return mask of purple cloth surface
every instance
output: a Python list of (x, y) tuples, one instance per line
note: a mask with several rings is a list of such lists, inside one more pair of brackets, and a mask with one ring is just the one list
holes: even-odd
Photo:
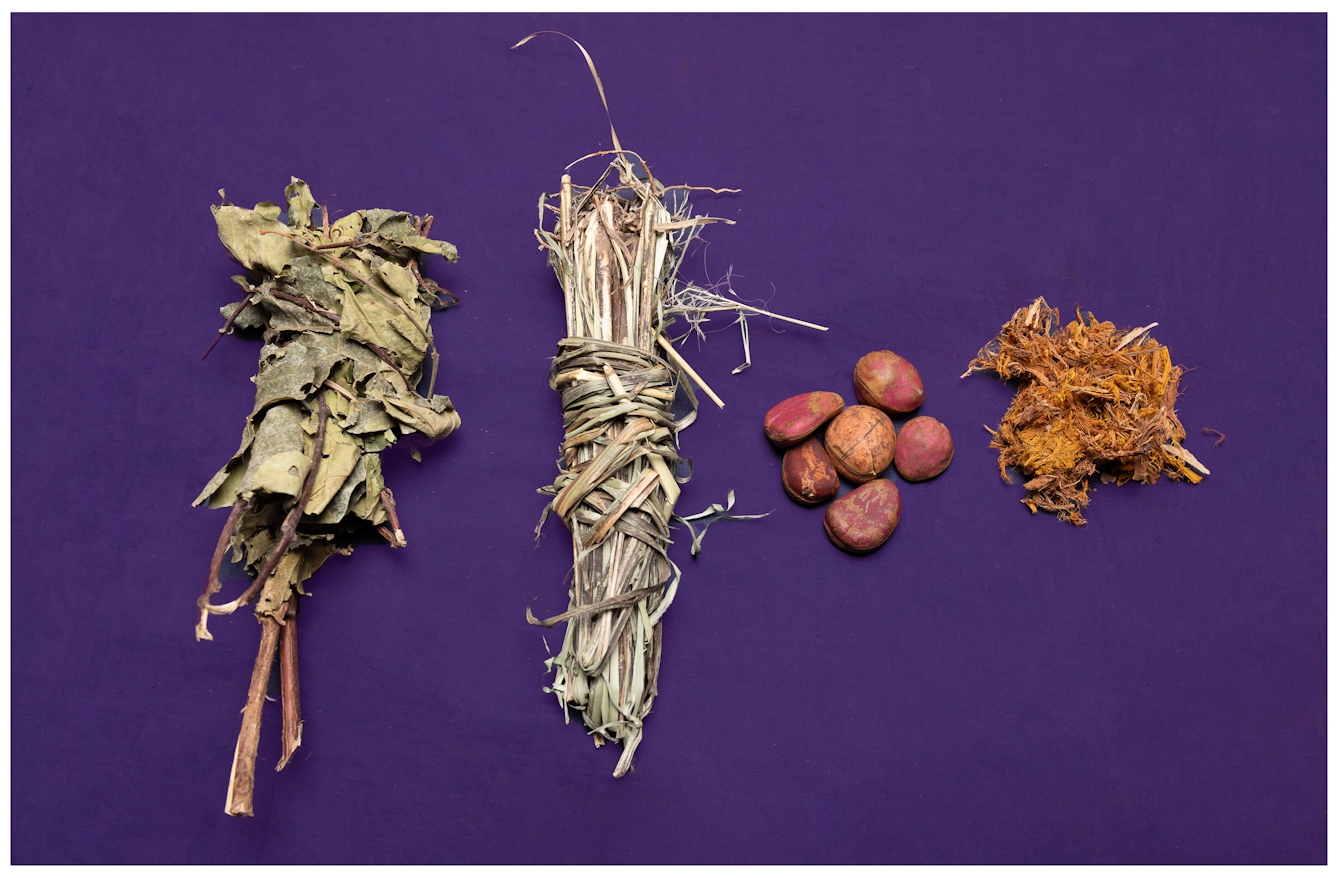
[[(1326, 822), (1326, 44), (1324, 16), (556, 16), (15, 16), (12, 20), (12, 857), (15, 862), (1323, 862)], [(236, 204), (280, 199), (290, 175), (302, 176), (337, 215), (372, 206), (435, 214), (434, 234), (459, 245), (458, 266), (431, 257), (428, 271), (463, 300), (434, 319), (442, 379), (464, 425), (414, 463), (403, 450), (384, 455), (410, 543), (406, 552), (369, 544), (321, 569), (300, 617), (304, 747), (278, 775), (278, 706), (265, 707), (254, 820), (226, 818), (221, 806), (259, 630), (249, 610), (213, 621), (214, 642), (193, 641), (194, 606), (225, 514), (188, 505), (235, 448), (252, 396), (258, 343), (231, 336), (199, 361), (236, 289), (208, 209), (222, 187)], [(666, 182), (741, 188), (696, 202), (738, 225), (710, 227), (684, 272), (699, 281), (725, 275), (748, 301), (832, 327), (826, 334), (752, 320), (752, 369), (730, 376), (743, 357), (736, 328), (682, 349), (729, 405), (705, 408), (681, 441), (696, 467), (678, 509), (691, 514), (737, 491), (739, 512), (775, 512), (760, 522), (715, 525), (695, 561), (683, 530), (672, 548), (685, 579), (666, 621), (660, 690), (632, 776), (612, 779), (617, 748), (597, 749), (544, 691), (543, 660), (562, 640), (523, 619), (563, 611), (571, 542), (556, 520), (536, 548), (533, 532), (561, 440), (560, 405), (545, 376), (564, 326), (560, 290), (533, 238), (537, 201), (573, 159), (610, 145), (604, 112), (576, 48), (554, 36), (508, 52), (521, 36), (562, 29), (586, 44), (600, 68), (619, 137)], [(1188, 373), (1179, 405), (1189, 449), (1213, 470), (1205, 482), (1099, 487), (1081, 529), (1024, 509), (1021, 486), (1002, 483), (982, 424), (997, 425), (1013, 391), (992, 377), (957, 378), (1013, 311), (1042, 294), (1069, 319), (1076, 304), (1124, 327), (1148, 324)], [(822, 534), (821, 514), (788, 501), (760, 422), (770, 405), (797, 392), (831, 388), (854, 402), (850, 374), (860, 354), (887, 347), (910, 359), (925, 379), (927, 413), (953, 430), (957, 458), (939, 479), (902, 486), (903, 518), (890, 543), (868, 558), (843, 555)]]

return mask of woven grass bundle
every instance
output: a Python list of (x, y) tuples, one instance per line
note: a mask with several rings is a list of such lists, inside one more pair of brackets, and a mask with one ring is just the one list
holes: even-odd
[[(675, 351), (662, 334), (672, 316), (665, 311), (685, 246), (699, 227), (711, 219), (691, 215), (684, 198), (664, 203), (665, 189), (642, 164), (640, 176), (622, 150), (592, 187), (573, 187), (570, 176), (563, 175), (555, 227), (538, 231), (564, 292), (568, 328), (550, 372), (550, 386), (561, 393), (565, 434), (550, 506), (571, 531), (575, 559), (569, 611), (538, 624), (568, 622), (561, 652), (548, 662), (555, 675), (552, 687), (566, 712), (579, 710), (598, 747), (607, 739), (624, 745), (614, 776), (626, 774), (642, 736), (644, 720), (654, 701), (661, 650), (661, 621), (672, 602), (681, 574), (667, 554), (674, 506), (679, 494), (677, 433), (695, 418), (696, 401), (679, 365), (662, 358), (658, 350), (674, 359)], [(680, 386), (692, 399), (692, 412), (677, 420), (671, 412)]]
[[(654, 699), (661, 656), (662, 620), (673, 601), (682, 573), (667, 555), (672, 522), (683, 524), (692, 535), (692, 555), (698, 554), (706, 529), (715, 521), (759, 519), (766, 516), (733, 514), (734, 494), (696, 515), (678, 516), (673, 509), (691, 466), (679, 455), (677, 435), (697, 418), (694, 382), (719, 408), (725, 404), (674, 348), (667, 329), (680, 317), (699, 338), (712, 313), (733, 312), (742, 335), (745, 361), (734, 373), (751, 365), (747, 318), (753, 314), (822, 331), (827, 328), (742, 303), (725, 283), (707, 287), (680, 281), (677, 273), (690, 243), (707, 223), (732, 221), (693, 213), (689, 192), (735, 193), (739, 190), (662, 185), (639, 155), (623, 148), (609, 118), (613, 149), (579, 158), (576, 163), (607, 155), (611, 162), (591, 186), (575, 186), (565, 173), (558, 192), (540, 196), (538, 237), (564, 293), (567, 329), (550, 371), (549, 385), (561, 394), (565, 433), (555, 482), (539, 491), (551, 496), (535, 534), (555, 511), (572, 534), (574, 561), (568, 611), (541, 621), (526, 610), (529, 622), (547, 627), (567, 622), (562, 649), (546, 663), (555, 676), (549, 691), (556, 694), (567, 718), (579, 711), (597, 747), (612, 739), (624, 746), (614, 777), (629, 771)], [(568, 39), (581, 50), (608, 115), (603, 86), (590, 55), (580, 43), (565, 34), (545, 31)], [(680, 416), (673, 413), (680, 389), (686, 395)], [(539, 34), (532, 34), (511, 48), (519, 48)]]
[[(561, 393), (565, 433), (555, 482), (540, 491), (552, 496), (538, 527), (554, 511), (571, 531), (574, 559), (568, 611), (541, 621), (527, 611), (529, 622), (547, 627), (567, 622), (562, 648), (547, 664), (555, 677), (549, 690), (557, 695), (568, 721), (573, 710), (579, 712), (597, 747), (610, 739), (624, 746), (614, 776), (630, 771), (656, 691), (662, 639), (662, 619), (674, 598), (682, 573), (666, 554), (682, 475), (676, 435), (696, 418), (696, 398), (683, 373), (688, 373), (721, 405), (662, 334), (677, 314), (687, 313), (675, 299), (677, 271), (687, 246), (702, 226), (717, 219), (692, 214), (684, 187), (664, 187), (636, 154), (623, 150), (610, 121), (613, 145), (611, 162), (593, 186), (579, 187), (564, 173), (559, 192), (541, 196), (538, 236), (564, 292), (567, 329), (550, 372), (550, 386)], [(672, 412), (679, 388), (686, 393), (692, 409), (677, 419)], [(589, 54), (574, 40), (584, 56), (603, 100), (604, 90)]]
[(1005, 481), (1011, 482), (1006, 469), (1016, 467), (1028, 476), (1023, 502), (1033, 513), (1042, 509), (1076, 525), (1087, 523), (1082, 514), (1090, 499), (1090, 478), (1122, 485), (1132, 480), (1152, 484), (1163, 474), (1197, 484), (1209, 471), (1181, 444), (1186, 434), (1174, 408), (1184, 370), (1172, 364), (1169, 349), (1147, 334), (1157, 323), (1125, 331), (1108, 322), (1098, 322), (1089, 311), (1060, 329), (1060, 314), (1040, 297), (1028, 307), (1019, 309), (971, 363), (964, 377), (978, 371), (993, 371), (1005, 380), (1016, 380), (1019, 388), (997, 431), (992, 429), (991, 447), (999, 449), (999, 470)]

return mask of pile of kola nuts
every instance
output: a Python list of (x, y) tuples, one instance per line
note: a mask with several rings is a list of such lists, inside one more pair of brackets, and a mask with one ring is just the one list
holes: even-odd
[(869, 554), (888, 540), (900, 520), (901, 496), (894, 481), (880, 477), (892, 464), (905, 481), (923, 481), (944, 472), (953, 458), (953, 443), (948, 429), (935, 418), (924, 416), (910, 418), (897, 432), (890, 416), (902, 416), (919, 408), (924, 398), (923, 382), (913, 365), (892, 351), (874, 351), (859, 359), (854, 372), (854, 387), (859, 404), (847, 407), (840, 394), (824, 390), (801, 394), (777, 403), (763, 419), (766, 437), (785, 452), (782, 465), (783, 488), (790, 497), (802, 505), (816, 506), (837, 495), (842, 477), (858, 487), (830, 504), (824, 516), (824, 527), (832, 543), (853, 554)]

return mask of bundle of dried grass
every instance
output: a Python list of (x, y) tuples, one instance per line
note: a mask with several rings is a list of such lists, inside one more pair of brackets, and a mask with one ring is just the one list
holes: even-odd
[(962, 378), (978, 371), (995, 371), (1003, 380), (1018, 380), (1018, 391), (990, 444), (998, 450), (1001, 476), (1011, 484), (1006, 468), (1014, 466), (1027, 475), (1025, 504), (1034, 514), (1038, 509), (1056, 513), (1060, 519), (1078, 525), (1086, 523), (1081, 513), (1089, 501), (1091, 476), (1120, 485), (1132, 480), (1152, 484), (1162, 473), (1197, 484), (1209, 471), (1181, 444), (1186, 435), (1174, 409), (1183, 368), (1172, 365), (1169, 350), (1147, 334), (1157, 323), (1123, 332), (1111, 322), (1097, 322), (1090, 312), (1056, 331), (1061, 315), (1039, 297), (1031, 306), (1017, 311), (995, 340), (982, 349)]
[[(695, 420), (697, 404), (688, 376), (721, 408), (725, 404), (688, 365), (666, 336), (667, 327), (680, 315), (697, 331), (709, 313), (731, 309), (741, 317), (747, 357), (746, 316), (751, 313), (786, 319), (703, 288), (677, 282), (678, 268), (689, 244), (705, 224), (729, 220), (694, 214), (686, 195), (696, 187), (663, 185), (639, 156), (622, 148), (610, 121), (613, 150), (584, 157), (612, 156), (609, 166), (590, 187), (575, 186), (564, 173), (560, 191), (540, 197), (537, 236), (560, 282), (565, 298), (567, 332), (550, 372), (550, 386), (561, 393), (565, 430), (557, 480), (540, 492), (552, 495), (536, 534), (552, 510), (571, 531), (575, 559), (568, 611), (541, 621), (527, 611), (529, 622), (547, 627), (568, 622), (562, 648), (547, 664), (555, 676), (550, 691), (556, 694), (569, 722), (571, 711), (579, 711), (597, 746), (610, 739), (624, 745), (614, 776), (628, 772), (655, 695), (661, 653), (662, 619), (674, 599), (682, 573), (666, 554), (685, 461), (678, 454), (677, 433)], [(691, 409), (678, 418), (672, 412), (679, 388), (687, 394)], [(589, 54), (573, 39), (584, 56), (603, 100), (604, 90)], [(711, 519), (757, 517), (729, 515), (725, 506), (708, 509)]]
[[(568, 623), (562, 650), (549, 664), (555, 675), (552, 687), (566, 711), (579, 710), (598, 747), (608, 738), (624, 745), (614, 776), (626, 774), (642, 736), (643, 723), (655, 696), (661, 649), (661, 619), (673, 600), (681, 572), (667, 555), (674, 505), (679, 495), (677, 432), (693, 421), (696, 407), (679, 420), (671, 412), (680, 385), (692, 397), (691, 387), (681, 379), (682, 362), (662, 333), (669, 318), (664, 309), (687, 241), (709, 217), (692, 216), (684, 199), (665, 205), (665, 189), (645, 168), (639, 177), (625, 153), (618, 151), (605, 174), (592, 187), (573, 187), (570, 176), (563, 175), (555, 228), (538, 232), (564, 291), (568, 328), (550, 372), (550, 386), (562, 393), (565, 435), (557, 480), (546, 490), (555, 497), (549, 506), (571, 530), (575, 559), (569, 611), (538, 624)], [(673, 365), (656, 354), (657, 347), (677, 363)]]

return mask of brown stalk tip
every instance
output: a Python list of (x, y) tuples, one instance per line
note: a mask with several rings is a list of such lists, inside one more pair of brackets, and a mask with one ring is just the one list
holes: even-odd
[(289, 762), (301, 743), (300, 693), (298, 675), (297, 634), (297, 606), (295, 597), (286, 601), (280, 612), (284, 619), (279, 641), (282, 723), (282, 755), (275, 771), (281, 771)]
[(228, 788), (224, 812), (231, 816), (253, 816), (253, 803), (255, 780), (255, 764), (258, 748), (264, 698), (279, 638), (279, 624), (269, 617), (262, 617), (262, 634), (245, 705)]

